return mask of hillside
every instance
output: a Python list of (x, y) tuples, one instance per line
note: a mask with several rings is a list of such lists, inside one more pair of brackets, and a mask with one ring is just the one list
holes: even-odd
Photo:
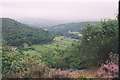
[(10, 45), (17, 46), (18, 46), (24, 43), (34, 44), (45, 43), (52, 41), (54, 37), (53, 34), (50, 33), (50, 32), (42, 30), (41, 28), (37, 29), (39, 28), (32, 28), (31, 26), (24, 24), (21, 23), (12, 19), (8, 18), (0, 18), (2, 21), (2, 31), (3, 41), (8, 44)]
[(68, 37), (72, 36), (74, 35), (71, 35), (67, 32), (71, 31), (69, 32), (80, 32), (85, 25), (89, 23), (95, 24), (99, 22), (79, 22), (77, 23), (72, 23), (62, 24), (50, 27), (44, 29), (47, 29), (48, 31), (56, 33), (56, 34)]
[[(119, 71), (118, 64), (119, 57), (118, 54), (118, 44), (118, 21), (116, 20), (107, 20), (101, 21), (101, 23), (100, 24), (92, 25), (87, 25), (82, 31), (82, 39), (78, 40), (79, 39), (73, 39), (62, 36), (56, 36), (51, 43), (43, 44), (35, 44), (36, 41), (37, 43), (37, 39), (35, 32), (34, 28), (27, 27), (27, 26), (23, 28), (17, 27), (18, 29), (19, 30), (13, 28), (15, 28), (19, 25), (20, 27), (20, 24), (16, 24), (19, 23), (11, 19), (9, 20), (13, 22), (5, 21), (10, 24), (8, 25), (13, 27), (5, 27), (9, 32), (9, 34), (7, 31), (5, 36), (5, 28), (4, 31), (4, 38), (8, 38), (7, 42), (8, 41), (16, 41), (17, 39), (21, 41), (22, 40), (23, 42), (23, 37), (25, 36), (25, 39), (29, 39), (26, 35), (13, 36), (14, 35), (20, 33), (28, 33), (30, 30), (34, 32), (31, 34), (35, 34), (30, 36), (31, 38), (35, 36), (34, 43), (26, 48), (21, 48), (14, 50), (15, 51), (9, 49), (10, 45), (2, 45), (2, 47), (0, 47), (1, 50), (2, 48), (2, 77), (5, 78), (76, 78), (80, 79), (85, 78), (118, 78)], [(80, 33), (74, 32), (68, 32), (74, 34), (78, 34)], [(47, 37), (42, 35), (43, 37), (40, 38), (45, 40), (44, 36), (45, 37)], [(40, 29), (44, 32), (47, 34), (45, 30)], [(9, 30), (13, 30), (10, 34)], [(11, 34), (13, 31), (15, 34)], [(8, 37), (7, 34), (10, 36), (12, 37)], [(16, 26), (11, 26), (14, 24)], [(19, 32), (17, 33), (18, 30)], [(17, 37), (22, 37), (20, 38)], [(16, 34), (15, 31), (16, 30)]]
[(20, 18), (22, 19), (17, 19), (17, 21), (19, 21), (23, 23), (31, 25), (31, 26), (40, 28), (49, 27), (56, 25), (62, 24), (65, 23), (69, 23), (67, 21), (61, 20), (51, 20), (47, 19), (35, 18)]

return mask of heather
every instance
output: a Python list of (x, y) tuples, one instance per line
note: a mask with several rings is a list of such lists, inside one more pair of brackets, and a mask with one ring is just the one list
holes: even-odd
[[(53, 40), (53, 36), (51, 35), (47, 38), (45, 37), (49, 35), (48, 33), (50, 32), (45, 32), (46, 35), (40, 34), (42, 35), (36, 34), (39, 33), (34, 30), (35, 29), (29, 29), (34, 31), (35, 33), (31, 37), (23, 34), (22, 36), (18, 34), (14, 35), (17, 36), (14, 40), (14, 36), (10, 33), (11, 36), (5, 36), (5, 41), (2, 45), (2, 51), (3, 49), (2, 56), (2, 68), (3, 78), (8, 78), (6, 77), (13, 78), (80, 78), (118, 78), (119, 71), (118, 64), (118, 58), (119, 60), (118, 53), (118, 23), (117, 19), (102, 19), (100, 23), (96, 24), (86, 24), (86, 26), (83, 26), (82, 30), (79, 32), (83, 35), (78, 39), (74, 39), (63, 36), (57, 35)], [(15, 49), (11, 48), (13, 45), (15, 41)], [(29, 45), (23, 46), (23, 45), (25, 43)], [(26, 32), (28, 35), (30, 34)], [(19, 45), (16, 44), (18, 43)]]

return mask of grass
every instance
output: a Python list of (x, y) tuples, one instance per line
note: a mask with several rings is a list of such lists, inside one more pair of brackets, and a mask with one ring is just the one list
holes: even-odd
[[(44, 54), (44, 52), (49, 50), (53, 50), (58, 47), (58, 48), (63, 50), (67, 48), (69, 46), (75, 41), (78, 41), (75, 39), (68, 38), (61, 36), (57, 37), (55, 37), (54, 41), (52, 43), (46, 44), (40, 44), (29, 46), (27, 50), (23, 50), (24, 53), (29, 53), (31, 55), (35, 55), (39, 57), (40, 57), (43, 52)], [(28, 49), (31, 48), (33, 49)]]

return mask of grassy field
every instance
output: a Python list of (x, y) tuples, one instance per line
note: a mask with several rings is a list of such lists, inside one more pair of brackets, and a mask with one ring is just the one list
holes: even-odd
[(40, 56), (42, 52), (43, 54), (44, 52), (45, 51), (52, 50), (56, 48), (63, 49), (63, 50), (67, 48), (69, 46), (75, 41), (78, 41), (75, 39), (68, 38), (61, 36), (57, 37), (55, 37), (52, 43), (46, 44), (40, 44), (29, 46), (27, 50), (23, 50), (24, 53), (28, 53), (32, 55)]

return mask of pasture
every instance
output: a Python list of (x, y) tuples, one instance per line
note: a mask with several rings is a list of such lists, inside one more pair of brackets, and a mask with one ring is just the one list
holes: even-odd
[(53, 50), (57, 48), (58, 48), (63, 50), (69, 47), (73, 42), (78, 41), (77, 39), (73, 39), (64, 37), (62, 36), (58, 36), (60, 37), (55, 37), (52, 43), (46, 44), (42, 44), (32, 45), (27, 48), (28, 49), (22, 50), (24, 53), (29, 53), (31, 55), (35, 55), (39, 57), (40, 57), (41, 53), (45, 53), (43, 52)]

